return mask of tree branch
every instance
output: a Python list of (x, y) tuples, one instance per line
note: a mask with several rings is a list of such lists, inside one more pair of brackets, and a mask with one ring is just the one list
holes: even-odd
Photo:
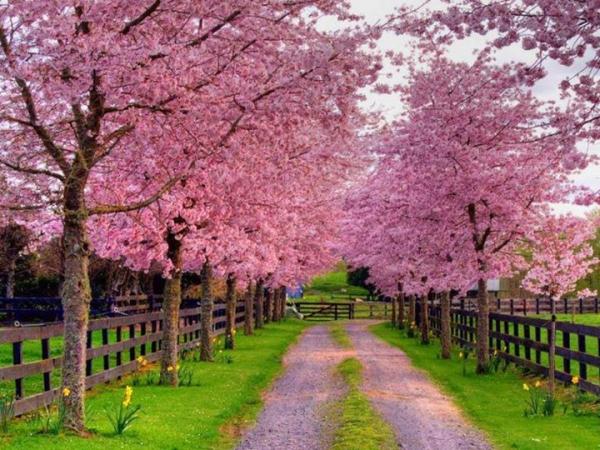
[(140, 24), (153, 13), (157, 10), (162, 0), (155, 0), (144, 12), (134, 19), (128, 22), (125, 26), (121, 31), (121, 33), (126, 35), (130, 32), (132, 28)]

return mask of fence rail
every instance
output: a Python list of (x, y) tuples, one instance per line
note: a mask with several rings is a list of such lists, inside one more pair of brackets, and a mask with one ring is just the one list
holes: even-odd
[[(62, 344), (63, 326), (62, 322), (43, 325), (0, 329), (0, 359), (11, 359), (12, 365), (0, 367), (0, 385), (4, 391), (11, 389), (15, 397), (15, 415), (20, 415), (50, 404), (57, 395), (58, 370), (62, 364), (62, 356), (58, 347), (52, 351), (53, 344)], [(107, 317), (90, 321), (87, 335), (86, 384), (87, 389), (133, 372), (140, 367), (136, 357), (141, 356), (152, 363), (160, 358), (162, 327), (162, 311), (154, 311), (119, 317)], [(200, 341), (201, 312), (199, 307), (180, 310), (180, 319), (179, 350), (190, 349)], [(215, 334), (223, 334), (225, 326), (225, 306), (217, 303), (213, 311), (213, 330)], [(244, 304), (238, 304), (236, 311), (236, 324), (244, 320)]]
[[(548, 361), (550, 320), (491, 312), (490, 317), (489, 342), (490, 348), (495, 350), (499, 356), (505, 360), (543, 375), (548, 375)], [(579, 388), (600, 396), (600, 327), (556, 321), (556, 379), (568, 383), (575, 374), (580, 377)], [(451, 330), (453, 340), (462, 346), (471, 347), (475, 344), (477, 320), (476, 312), (452, 308), (451, 313)], [(438, 335), (441, 331), (441, 308), (435, 305), (430, 312), (431, 329)]]
[[(524, 298), (518, 299), (500, 298), (490, 299), (490, 306), (493, 312), (515, 315), (530, 315), (549, 314), (552, 310), (551, 300), (547, 298)], [(590, 298), (568, 299), (560, 299), (555, 302), (555, 313), (574, 314), (594, 313), (596, 314), (600, 313), (600, 302), (598, 298)], [(455, 308), (467, 310), (477, 310), (477, 300), (472, 298), (454, 298), (451, 305)], [(440, 304), (437, 300), (433, 300), (431, 306)]]

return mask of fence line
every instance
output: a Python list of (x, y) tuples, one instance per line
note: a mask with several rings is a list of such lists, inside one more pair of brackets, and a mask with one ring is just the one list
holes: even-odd
[[(518, 299), (506, 298), (490, 298), (490, 309), (495, 312), (516, 315), (533, 315), (546, 314), (551, 313), (551, 300), (547, 298), (522, 298)], [(573, 314), (593, 313), (597, 314), (600, 313), (600, 302), (598, 298), (587, 297), (589, 298), (569, 299), (562, 299), (555, 301), (555, 307), (556, 313)], [(467, 310), (477, 310), (477, 300), (473, 298), (453, 298), (451, 307)], [(432, 300), (431, 305), (439, 305), (439, 300)]]
[[(550, 320), (512, 315), (491, 312), (490, 316), (489, 342), (490, 348), (496, 351), (501, 358), (516, 365), (524, 367), (534, 372), (547, 376), (549, 371), (548, 366), (549, 336)], [(600, 396), (600, 327), (556, 321), (556, 379), (569, 383), (574, 375), (580, 376), (579, 388)], [(476, 337), (477, 315), (475, 311), (462, 310), (453, 308), (451, 312), (451, 331), (453, 340), (461, 346), (470, 348), (474, 346)], [(435, 305), (430, 311), (430, 321), (432, 330), (438, 335), (441, 331), (441, 308)]]
[[(162, 312), (155, 311), (119, 317), (107, 317), (90, 321), (87, 336), (86, 375), (86, 388), (90, 389), (94, 386), (119, 378), (140, 368), (140, 363), (136, 360), (136, 356), (143, 356), (147, 361), (154, 362), (160, 358), (162, 330)], [(12, 366), (0, 367), (0, 384), (5, 389), (14, 382), (12, 390), (15, 397), (15, 415), (20, 415), (50, 404), (58, 394), (59, 387), (53, 387), (53, 372), (62, 366), (62, 354), (52, 354), (51, 350), (52, 338), (56, 338), (62, 345), (63, 324), (58, 322), (44, 325), (0, 329), (0, 356), (4, 352), (12, 352)], [(180, 327), (178, 340), (180, 350), (193, 348), (200, 342), (201, 308), (189, 308), (180, 310)], [(225, 314), (225, 305), (219, 304), (213, 309), (213, 330), (216, 335), (223, 334), (226, 323)], [(39, 357), (32, 361), (25, 361), (24, 354), (25, 347), (30, 354), (38, 344)], [(238, 304), (236, 311), (236, 324), (244, 320), (244, 304)], [(39, 385), (41, 392), (27, 392), (26, 380)]]

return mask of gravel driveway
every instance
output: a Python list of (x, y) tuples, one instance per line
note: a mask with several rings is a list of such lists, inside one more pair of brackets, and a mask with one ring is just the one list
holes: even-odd
[(391, 346), (372, 335), (367, 328), (373, 322), (358, 321), (349, 323), (346, 327), (356, 350), (356, 355), (364, 367), (362, 389), (386, 421), (392, 426), (403, 449), (414, 450), (449, 450), (468, 449), (487, 450), (492, 448), (481, 433), (468, 424), (452, 401), (447, 397), (420, 371), (413, 367), (408, 357), (400, 350)]
[(327, 448), (327, 437), (331, 434), (327, 427), (327, 421), (323, 420), (327, 404), (341, 397), (344, 391), (343, 383), (335, 374), (335, 367), (348, 355), (348, 351), (340, 348), (333, 342), (326, 327), (316, 326), (308, 329), (300, 338), (299, 342), (290, 349), (284, 359), (285, 373), (275, 382), (271, 391), (266, 394), (265, 407), (261, 414), (255, 427), (247, 432), (237, 449), (244, 450), (319, 450)]

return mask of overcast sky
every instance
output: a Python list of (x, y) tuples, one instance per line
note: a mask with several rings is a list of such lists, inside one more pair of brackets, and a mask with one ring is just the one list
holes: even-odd
[[(418, 6), (422, 4), (423, 0), (351, 0), (353, 11), (364, 16), (368, 22), (372, 23), (385, 20), (386, 16), (394, 11), (395, 7), (402, 5)], [(575, 68), (566, 68), (555, 63), (547, 66), (549, 73), (547, 77), (535, 86), (534, 91), (540, 98), (559, 101), (558, 83)], [(390, 119), (402, 114), (403, 106), (394, 95), (382, 95), (369, 92), (364, 107), (383, 111), (386, 117)], [(482, 46), (484, 41), (479, 37), (459, 42), (451, 47), (448, 54), (450, 58), (460, 61), (473, 61), (473, 50)], [(597, 190), (600, 189), (600, 166), (596, 165), (587, 169), (574, 177), (575, 182), (579, 184), (589, 186)], [(533, 56), (532, 52), (524, 52), (518, 46), (502, 50), (497, 56), (498, 62), (521, 61), (526, 62), (532, 60)], [(386, 33), (379, 42), (379, 48), (384, 52), (389, 49), (400, 50), (407, 48), (408, 39), (391, 33)], [(555, 209), (559, 212), (572, 212), (581, 216), (592, 208), (579, 207), (574, 205), (557, 205)], [(397, 72), (393, 67), (384, 67), (384, 72), (394, 73), (392, 81), (402, 82), (404, 75), (403, 71)], [(600, 144), (591, 147), (584, 143), (583, 147), (600, 155)], [(441, 5), (435, 0), (430, 3), (434, 8)], [(332, 24), (324, 24), (324, 27), (332, 27), (336, 25)]]

